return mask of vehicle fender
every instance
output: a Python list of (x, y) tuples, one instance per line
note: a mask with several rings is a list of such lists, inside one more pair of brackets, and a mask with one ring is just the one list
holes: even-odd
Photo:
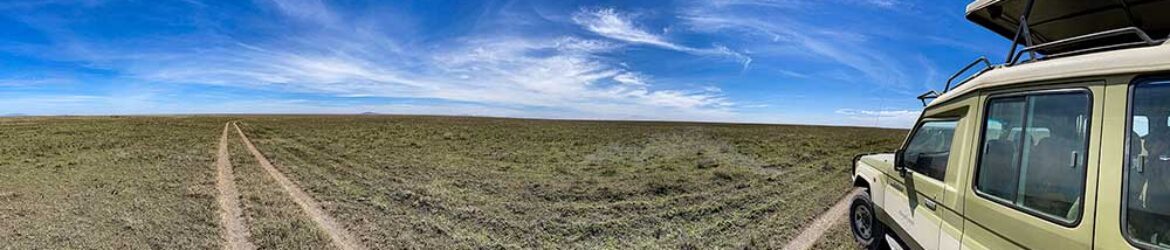
[(854, 161), (854, 166), (853, 181), (856, 186), (863, 182), (868, 185), (870, 197), (873, 201), (875, 208), (880, 208), (884, 204), (881, 204), (884, 199), (884, 184), (883, 179), (884, 173), (875, 167), (868, 164), (863, 161), (857, 160), (859, 161)]

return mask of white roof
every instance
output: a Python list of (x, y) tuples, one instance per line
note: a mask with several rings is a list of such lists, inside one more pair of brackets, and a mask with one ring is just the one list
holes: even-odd
[(965, 13), (971, 13), (977, 10), (982, 9), (993, 4), (998, 2), (1002, 0), (976, 0), (971, 3), (967, 5)]
[[(1034, 0), (1034, 4), (1028, 16), (1029, 32), (1035, 44), (1045, 43), (1105, 31), (1131, 27), (1138, 28), (1154, 39), (1161, 39), (1170, 35), (1170, 0)], [(1026, 12), (1029, 0), (975, 0), (966, 7), (966, 18), (979, 25), (1008, 39), (1015, 37), (1019, 26), (1020, 16)], [(1037, 51), (1043, 54), (1052, 54), (1119, 43), (1116, 39), (1100, 39), (1098, 40), (1063, 46), (1048, 47)]]
[(1007, 67), (1001, 67), (988, 71), (953, 89), (933, 100), (928, 106), (932, 106), (980, 89), (1030, 82), (1083, 77), (1128, 74), (1134, 74), (1148, 72), (1170, 72), (1170, 42), (1155, 46), (1116, 50), (1075, 56), (1063, 57), (1044, 60)]

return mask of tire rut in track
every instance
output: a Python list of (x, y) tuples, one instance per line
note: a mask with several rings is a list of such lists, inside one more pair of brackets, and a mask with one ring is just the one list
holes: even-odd
[(249, 230), (243, 220), (243, 213), (239, 198), (240, 196), (235, 184), (235, 179), (228, 149), (228, 135), (229, 123), (225, 123), (224, 128), (219, 143), (216, 164), (217, 171), (216, 180), (216, 188), (219, 193), (217, 198), (221, 209), (220, 214), (220, 218), (223, 231), (221, 236), (225, 239), (224, 249), (239, 250), (247, 250), (256, 249), (255, 245), (250, 241), (250, 235)]
[(322, 207), (316, 201), (271, 164), (271, 162), (261, 153), (256, 148), (248, 138), (242, 131), (236, 123), (231, 125), (234, 126), (248, 150), (256, 159), (260, 164), (292, 198), (311, 219), (326, 232), (327, 232), (335, 246), (341, 249), (367, 249), (357, 241), (355, 238), (322, 209)]
[(846, 216), (853, 197), (857, 190), (853, 190), (842, 198), (825, 212), (817, 217), (813, 222), (804, 228), (798, 236), (789, 241), (783, 249), (786, 250), (805, 250), (811, 248), (824, 234), (831, 227), (837, 223), (841, 222)]

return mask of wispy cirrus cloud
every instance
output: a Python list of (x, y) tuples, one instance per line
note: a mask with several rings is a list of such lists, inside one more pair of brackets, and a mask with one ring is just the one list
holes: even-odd
[(922, 111), (908, 110), (875, 110), (853, 109), (840, 109), (835, 111), (836, 114), (842, 115), (849, 119), (854, 121), (858, 124), (883, 127), (903, 127), (914, 123)]
[[(905, 89), (909, 86), (916, 86), (920, 79), (913, 73), (915, 65), (905, 64), (903, 56), (889, 49), (894, 46), (885, 41), (874, 41), (886, 39), (884, 29), (894, 30), (895, 27), (883, 27), (884, 20), (873, 20), (873, 24), (859, 24), (845, 16), (841, 17), (845, 25), (835, 23), (818, 16), (809, 16), (805, 14), (853, 8), (899, 15), (904, 12), (891, 12), (885, 9), (911, 9), (915, 4), (901, 0), (836, 0), (819, 2), (780, 0), (717, 0), (713, 1), (698, 1), (683, 10), (679, 16), (687, 27), (695, 31), (716, 35), (728, 34), (728, 38), (741, 40), (760, 56), (776, 58), (791, 58), (795, 56), (803, 56), (798, 60), (817, 61), (828, 60), (858, 73), (863, 77), (853, 79), (859, 82), (864, 81), (884, 88)], [(936, 35), (928, 35), (930, 40), (942, 40)], [(809, 72), (799, 73), (806, 76)]]
[(33, 87), (51, 85), (57, 85), (77, 83), (77, 79), (66, 77), (44, 76), (24, 76), (20, 77), (4, 78), (0, 79), (0, 87)]
[(649, 80), (647, 77), (637, 73), (629, 72), (624, 72), (613, 77), (613, 80), (625, 84), (638, 86), (642, 86), (646, 85)]
[[(598, 48), (574, 43), (565, 43), (565, 39), (537, 40), (518, 38), (500, 38), (473, 42), (435, 54), (421, 65), (429, 70), (422, 72), (411, 71), (408, 65), (330, 54), (310, 56), (305, 53), (283, 51), (251, 45), (229, 46), (212, 53), (155, 55), (154, 59), (138, 59), (122, 70), (138, 81), (165, 83), (192, 83), (356, 97), (417, 98), (451, 101), (477, 105), (432, 105), (424, 109), (448, 114), (508, 115), (522, 117), (697, 120), (713, 121), (735, 119), (728, 100), (717, 89), (654, 89), (654, 84), (640, 73), (616, 66), (588, 52)], [(253, 112), (336, 112), (358, 108), (380, 112), (401, 111), (406, 105), (372, 105), (344, 108), (296, 104), (300, 108), (282, 110), (267, 104), (267, 109)], [(135, 113), (149, 113), (156, 110), (133, 108), (152, 105), (129, 104), (113, 98), (92, 97), (86, 100), (93, 107), (112, 107), (122, 103), (120, 111)], [(38, 103), (45, 106), (85, 107), (75, 102)], [(529, 110), (533, 108), (550, 111), (524, 114), (515, 110)], [(28, 98), (10, 100), (14, 102), (38, 102)], [(551, 55), (532, 56), (549, 51), (558, 51)], [(125, 63), (121, 60), (109, 60), (110, 65)], [(199, 113), (204, 109), (180, 110)]]
[(703, 3), (720, 7), (733, 6), (752, 6), (785, 9), (799, 9), (808, 8), (819, 3), (849, 4), (888, 9), (898, 7), (903, 7), (909, 5), (906, 1), (898, 0), (844, 0), (822, 1), (783, 0), (708, 0)]
[(597, 8), (593, 9), (585, 8), (574, 14), (572, 19), (587, 30), (608, 38), (636, 44), (646, 45), (699, 55), (718, 56), (733, 58), (741, 62), (744, 68), (748, 67), (752, 61), (751, 57), (721, 45), (714, 45), (709, 48), (699, 48), (682, 45), (671, 41), (660, 35), (651, 33), (635, 25), (630, 15), (621, 13), (612, 8)]
[[(96, 44), (80, 39), (66, 39), (54, 47), (69, 47), (60, 57), (119, 72), (125, 78), (144, 82), (201, 84), (254, 89), (328, 94), (333, 96), (427, 99), (480, 104), (479, 108), (558, 110), (573, 118), (733, 120), (731, 108), (734, 104), (717, 89), (682, 89), (659, 86), (651, 75), (623, 66), (620, 59), (609, 57), (613, 52), (625, 49), (626, 44), (569, 35), (549, 36), (514, 34), (470, 34), (437, 47), (406, 43), (397, 34), (373, 32), (361, 27), (334, 26), (327, 29), (298, 29), (264, 40), (244, 39), (219, 34), (179, 39), (134, 40), (123, 44)], [(278, 19), (298, 20), (323, 25), (331, 24), (341, 15), (322, 2), (310, 0), (275, 0), (257, 2), (281, 11)], [(345, 18), (361, 19), (352, 15)]]
[(899, 62), (879, 49), (866, 46), (864, 39), (855, 34), (828, 32), (812, 27), (801, 27), (800, 23), (780, 18), (772, 19), (744, 18), (730, 14), (715, 12), (697, 11), (683, 17), (693, 29), (704, 32), (745, 32), (757, 34), (758, 39), (765, 39), (775, 43), (794, 45), (802, 53), (809, 53), (809, 59), (827, 59), (861, 73), (870, 81), (878, 86), (905, 87), (909, 80)]
[(635, 26), (628, 16), (622, 15), (611, 8), (601, 8), (599, 9), (584, 9), (574, 14), (573, 19), (577, 23), (583, 26), (588, 30), (609, 38), (615, 39), (628, 42), (651, 45), (669, 49), (683, 51), (693, 49), (688, 47), (669, 42), (665, 39), (657, 35), (650, 33)]
[(897, 0), (857, 0), (855, 1), (873, 6), (883, 8), (889, 8), (904, 7), (908, 4), (906, 2)]
[(270, 4), (284, 14), (295, 18), (302, 19), (325, 24), (335, 22), (336, 15), (327, 7), (325, 3), (320, 0), (258, 0), (261, 1), (270, 1)]
[[(451, 5), (442, 1), (392, 2), (373, 1), (273, 0), (229, 1), (169, 0), (164, 4), (98, 0), (53, 0), (0, 4), (0, 23), (6, 26), (0, 46), (0, 94), (27, 104), (0, 105), (0, 112), (36, 113), (21, 107), (37, 106), (36, 100), (56, 96), (69, 102), (43, 101), (42, 105), (69, 106), (61, 111), (92, 108), (127, 112), (204, 111), (230, 107), (213, 103), (173, 105), (175, 98), (205, 90), (248, 93), (239, 96), (275, 95), (264, 105), (233, 101), (233, 105), (256, 106), (258, 112), (328, 112), (365, 111), (404, 113), (412, 109), (445, 114), (474, 114), (556, 118), (654, 119), (872, 125), (911, 116), (888, 111), (914, 111), (919, 105), (911, 98), (939, 78), (937, 66), (963, 63), (988, 40), (971, 39), (984, 33), (951, 34), (955, 22), (937, 24), (906, 12), (949, 13), (938, 9), (961, 10), (961, 4), (931, 4), (902, 0), (734, 0), (639, 2), (580, 2), (512, 1)], [(172, 89), (172, 97), (117, 98), (144, 86)], [(889, 96), (890, 101), (872, 105), (873, 96)], [(348, 105), (352, 99), (374, 102)]]
[[(627, 105), (631, 107), (650, 106), (666, 108), (723, 110), (730, 103), (723, 99), (718, 91), (652, 90), (653, 85), (648, 77), (639, 72), (628, 70), (597, 54), (614, 48), (603, 46), (591, 46), (602, 42), (577, 38), (562, 38), (544, 42), (513, 38), (501, 38), (474, 42), (467, 46), (438, 56), (440, 68), (453, 73), (471, 76), (468, 81), (491, 83), (506, 83), (511, 92), (504, 94), (510, 98), (522, 98), (526, 102), (540, 102), (544, 104), (565, 103), (613, 103)], [(544, 56), (530, 56), (538, 52), (553, 50), (561, 52)], [(477, 91), (469, 94), (480, 94), (484, 92)], [(492, 85), (497, 88), (502, 86)]]

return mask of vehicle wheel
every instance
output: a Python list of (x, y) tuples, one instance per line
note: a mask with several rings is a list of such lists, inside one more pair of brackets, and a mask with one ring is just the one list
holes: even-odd
[(885, 241), (884, 226), (877, 220), (872, 201), (867, 191), (857, 192), (852, 202), (849, 211), (848, 217), (855, 240), (865, 249), (869, 249), (873, 250), (880, 249), (888, 249)]

